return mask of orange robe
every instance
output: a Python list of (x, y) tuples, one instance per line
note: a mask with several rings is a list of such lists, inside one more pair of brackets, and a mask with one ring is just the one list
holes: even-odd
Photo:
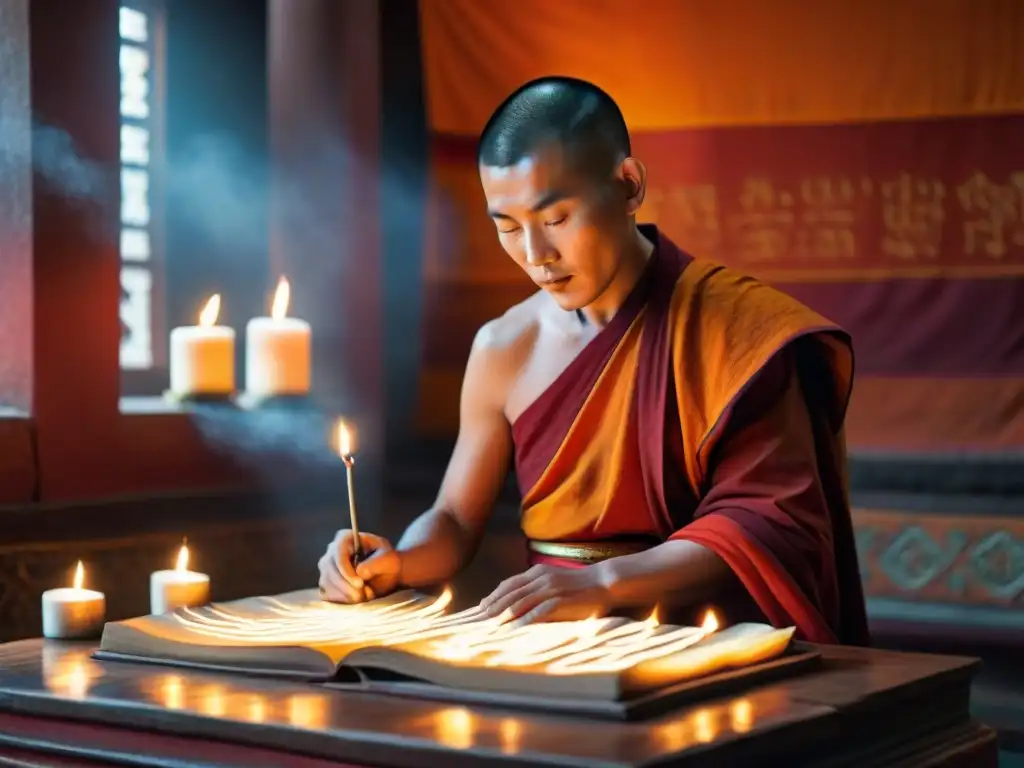
[(726, 620), (736, 621), (756, 617), (778, 626), (796, 626), (800, 636), (813, 642), (867, 644), (868, 631), (847, 495), (843, 424), (853, 376), (853, 353), (848, 336), (835, 325), (784, 294), (726, 268), (692, 259), (651, 226), (641, 229), (656, 247), (641, 280), (613, 319), (555, 381), (513, 424), (517, 477), (523, 497), (521, 526), (532, 547), (532, 560), (573, 567), (581, 561), (542, 552), (638, 549), (675, 539), (691, 540), (714, 551), (728, 564), (742, 586), (725, 604)]

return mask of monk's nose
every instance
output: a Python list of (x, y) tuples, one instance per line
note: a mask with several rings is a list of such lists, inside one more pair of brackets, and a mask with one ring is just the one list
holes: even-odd
[(525, 239), (525, 249), (526, 263), (530, 266), (538, 267), (551, 263), (557, 259), (557, 253), (551, 246), (547, 239), (538, 233), (528, 233)]

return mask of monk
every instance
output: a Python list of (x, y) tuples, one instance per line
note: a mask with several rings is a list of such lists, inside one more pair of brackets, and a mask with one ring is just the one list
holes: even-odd
[(657, 228), (635, 222), (646, 192), (647, 169), (631, 152), (630, 138), (621, 112), (610, 96), (592, 84), (570, 78), (545, 78), (522, 86), (498, 108), (481, 134), (478, 155), (481, 183), (500, 244), (540, 290), (478, 330), (469, 358), (462, 387), (459, 435), (434, 506), (412, 523), (396, 546), (371, 533), (360, 534), (365, 559), (354, 565), (352, 532), (340, 531), (319, 562), (321, 590), (328, 601), (351, 602), (448, 581), (470, 560), (477, 548), (513, 458), (522, 497), (521, 525), (530, 549), (532, 568), (501, 583), (481, 605), (489, 614), (518, 622), (568, 620), (615, 613), (666, 611), (673, 621), (691, 621), (702, 606), (715, 605), (730, 623), (753, 619), (796, 628), (799, 637), (818, 643), (867, 644), (868, 631), (847, 495), (843, 426), (853, 375), (851, 339), (833, 323), (782, 293), (738, 272), (685, 254)]

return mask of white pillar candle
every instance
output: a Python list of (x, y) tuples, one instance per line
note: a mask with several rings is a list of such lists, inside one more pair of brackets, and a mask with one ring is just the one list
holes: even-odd
[(213, 294), (200, 314), (199, 325), (174, 328), (171, 332), (169, 349), (170, 393), (177, 397), (204, 396), (230, 396), (235, 391), (235, 362), (234, 358), (235, 338), (234, 328), (216, 325), (220, 309), (221, 299), (219, 294)]
[(200, 606), (209, 603), (210, 580), (208, 575), (188, 570), (189, 551), (184, 543), (179, 552), (175, 570), (164, 570), (153, 572), (150, 579), (150, 592), (151, 614), (161, 614), (171, 612), (181, 607)]
[(100, 592), (83, 588), (84, 572), (82, 563), (78, 561), (73, 586), (53, 589), (45, 591), (42, 596), (42, 625), (44, 637), (54, 639), (81, 639), (98, 637), (102, 631), (105, 619), (105, 595)]
[(259, 317), (249, 320), (246, 329), (246, 351), (245, 388), (247, 393), (259, 398), (278, 396), (303, 396), (309, 393), (311, 376), (311, 327), (305, 320), (287, 317), (291, 286), (283, 276), (279, 281), (272, 304), (270, 317)]

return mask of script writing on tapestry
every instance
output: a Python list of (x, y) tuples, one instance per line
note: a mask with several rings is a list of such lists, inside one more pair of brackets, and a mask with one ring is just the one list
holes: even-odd
[(747, 262), (773, 261), (791, 255), (824, 259), (852, 259), (858, 253), (854, 227), (860, 189), (856, 182), (843, 178), (813, 177), (800, 181), (795, 192), (777, 188), (768, 178), (749, 178), (745, 180), (739, 195), (739, 211), (730, 217), (730, 227), (738, 257)]
[(750, 176), (737, 183), (677, 185), (652, 190), (645, 216), (694, 253), (753, 268), (800, 267), (821, 269), (900, 268), (941, 263), (965, 268), (980, 267), (1013, 257), (1024, 258), (1024, 172), (1012, 172), (1000, 182), (978, 171), (961, 181), (948, 181), (908, 171), (877, 177), (809, 176), (788, 184), (765, 176)]
[(720, 247), (722, 236), (720, 225), (718, 194), (715, 186), (711, 184), (700, 184), (689, 186), (675, 186), (665, 189), (653, 188), (648, 191), (642, 210), (644, 222), (667, 225), (686, 233), (688, 247), (698, 252), (715, 252)]
[(945, 210), (946, 186), (939, 180), (917, 177), (909, 173), (902, 173), (895, 179), (881, 182), (882, 210), (884, 229), (881, 249), (883, 253), (903, 260), (923, 257), (934, 259), (939, 255), (942, 241)]
[(1024, 171), (1010, 174), (1007, 183), (997, 183), (981, 172), (977, 172), (966, 182), (958, 187), (957, 193), (966, 215), (963, 227), (965, 253), (969, 255), (977, 254), (999, 259), (1008, 255), (1011, 247), (1024, 248)]

